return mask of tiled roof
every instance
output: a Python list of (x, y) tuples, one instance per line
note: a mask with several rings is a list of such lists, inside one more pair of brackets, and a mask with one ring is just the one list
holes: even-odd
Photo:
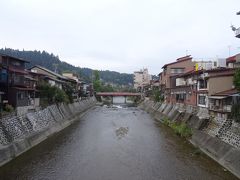
[(33, 68), (36, 67), (45, 71), (59, 78), (66, 80), (67, 80), (69, 79), (65, 77), (50, 70), (41, 66), (37, 65), (35, 66), (34, 65), (31, 69)]
[(28, 63), (30, 62), (24, 59), (11, 56), (1, 53), (0, 52), (0, 56), (4, 57), (8, 57), (16, 60), (22, 61)]
[(239, 55), (240, 55), (240, 54), (237, 54), (233, 56), (227, 58), (226, 61), (228, 63), (236, 62), (236, 56)]
[(167, 66), (181, 62), (189, 60), (193, 59), (192, 58), (189, 54), (188, 56), (186, 56), (179, 58), (174, 62), (166, 64), (161, 68), (163, 68), (167, 67)]

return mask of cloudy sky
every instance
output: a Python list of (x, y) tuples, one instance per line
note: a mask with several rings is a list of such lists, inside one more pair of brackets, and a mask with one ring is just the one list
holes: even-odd
[(179, 57), (190, 54), (196, 59), (206, 59), (220, 57), (227, 57), (229, 54), (229, 46), (231, 55), (240, 52), (240, 39), (235, 38), (233, 33), (230, 28), (231, 23), (240, 28), (240, 16), (236, 16), (236, 12), (240, 10), (240, 0), (156, 0), (0, 0), (1, 13), (0, 18), (0, 47), (7, 47), (16, 49), (35, 50), (44, 50), (59, 55), (60, 59), (77, 66), (106, 70), (106, 69), (130, 73), (146, 66), (152, 74), (156, 74), (160, 72), (163, 65), (172, 61)]

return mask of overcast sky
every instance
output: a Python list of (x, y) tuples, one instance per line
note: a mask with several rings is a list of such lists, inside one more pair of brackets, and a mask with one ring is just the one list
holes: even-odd
[(59, 55), (60, 59), (76, 66), (92, 68), (102, 70), (112, 70), (130, 73), (146, 66), (152, 74), (159, 74), (163, 65), (172, 61), (179, 57), (190, 54), (196, 59), (201, 58), (205, 59), (219, 57), (227, 57), (229, 53), (229, 45), (231, 55), (240, 52), (240, 39), (235, 38), (233, 33), (230, 28), (231, 23), (240, 28), (240, 16), (236, 16), (236, 12), (240, 10), (240, 0), (203, 0), (199, 1), (195, 0), (0, 0), (1, 13), (0, 18), (0, 47), (7, 47), (16, 49), (35, 50), (45, 50), (56, 55)]

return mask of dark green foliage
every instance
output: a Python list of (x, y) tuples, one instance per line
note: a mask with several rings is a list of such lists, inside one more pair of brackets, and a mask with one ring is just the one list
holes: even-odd
[(64, 103), (69, 103), (69, 98), (65, 92), (66, 91), (64, 91), (60, 89), (55, 87), (55, 96), (53, 97), (55, 102), (57, 103), (66, 102)]
[(237, 69), (235, 73), (233, 82), (234, 82), (235, 87), (239, 90), (240, 90), (240, 68), (238, 69)]
[(102, 91), (102, 87), (100, 79), (99, 72), (96, 70), (94, 70), (94, 75), (93, 86), (95, 91), (97, 92), (101, 92)]
[(232, 118), (237, 122), (240, 122), (240, 103), (238, 102), (237, 104), (233, 104), (232, 106), (231, 113)]
[[(231, 114), (232, 118), (237, 122), (240, 122), (240, 102), (236, 100), (235, 102), (236, 103), (232, 105)], [(240, 68), (238, 68), (235, 73), (234, 76), (233, 82), (237, 90), (238, 89), (240, 92)]]
[(44, 83), (38, 86), (38, 90), (40, 91), (40, 96), (43, 101), (43, 105), (47, 105), (55, 103), (60, 103), (62, 102), (69, 103), (69, 99), (66, 93), (62, 90), (55, 86), (52, 86), (46, 83)]
[[(92, 76), (93, 70), (89, 68), (83, 68), (77, 67), (62, 61), (60, 61), (59, 57), (54, 55), (55, 54), (50, 54), (45, 51), (29, 51), (21, 50), (23, 51), (6, 48), (4, 49), (0, 49), (0, 53), (6, 54), (12, 56), (25, 59), (26, 60), (30, 61), (31, 62), (27, 64), (27, 68), (29, 68), (35, 65), (39, 65), (51, 70), (54, 71), (56, 70), (59, 73), (66, 72), (64, 71), (71, 72), (78, 74), (82, 79), (83, 80), (87, 82), (91, 82), (92, 80)], [(132, 85), (133, 83), (133, 74), (120, 73), (112, 71), (99, 71), (99, 75), (101, 76), (102, 81), (106, 82), (107, 83), (111, 83), (121, 85)]]
[(95, 70), (94, 69), (94, 74), (93, 78), (94, 76), (93, 82), (93, 86), (95, 91), (98, 92), (114, 92), (115, 90), (112, 85), (108, 84), (102, 83), (100, 79), (99, 71)]
[(7, 104), (4, 108), (5, 111), (8, 112), (13, 112), (14, 110), (14, 109), (11, 105)]
[(63, 88), (64, 91), (68, 97), (70, 103), (73, 103), (73, 96), (74, 90), (73, 92), (74, 88), (75, 87), (73, 87), (69, 84), (65, 84)]
[(163, 100), (163, 96), (162, 96), (160, 91), (158, 90), (153, 90), (154, 101), (157, 102), (162, 102)]
[(172, 128), (176, 134), (182, 137), (188, 138), (189, 137), (192, 135), (192, 131), (191, 128), (188, 127), (186, 123), (182, 122), (183, 123), (171, 122), (169, 119), (165, 118), (163, 120), (163, 124), (164, 124)]

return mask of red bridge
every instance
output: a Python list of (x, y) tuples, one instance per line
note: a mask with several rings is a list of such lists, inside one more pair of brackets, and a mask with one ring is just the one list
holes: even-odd
[(95, 94), (97, 95), (95, 96), (141, 96), (141, 93), (137, 93), (123, 92), (99, 92)]

